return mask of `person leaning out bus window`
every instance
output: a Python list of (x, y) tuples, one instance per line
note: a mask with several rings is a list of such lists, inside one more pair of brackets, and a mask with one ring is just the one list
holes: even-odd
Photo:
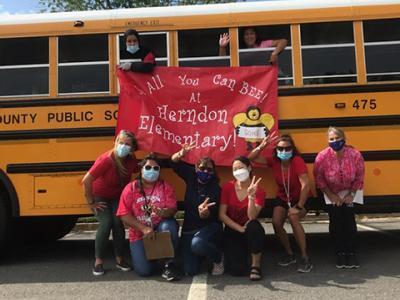
[(224, 244), (225, 266), (227, 272), (234, 276), (242, 276), (248, 274), (249, 269), (248, 262), (248, 255), (250, 254), (251, 261), (250, 274), (250, 280), (261, 280), (261, 259), (265, 236), (265, 231), (263, 227), (257, 219), (261, 210), (264, 205), (265, 193), (258, 185), (261, 179), (256, 180), (252, 173), (252, 169), (250, 161), (247, 157), (239, 156), (233, 162), (232, 169), (235, 180), (228, 182), (222, 187), (221, 196), (221, 202), (219, 212), (219, 216), (221, 220), (225, 225), (224, 232)]
[(186, 187), (184, 202), (184, 221), (182, 231), (182, 238), (184, 270), (186, 274), (193, 276), (197, 274), (199, 270), (200, 257), (206, 257), (213, 265), (211, 274), (216, 275), (220, 275), (224, 272), (222, 252), (219, 248), (222, 236), (222, 225), (218, 218), (218, 210), (220, 198), (220, 192), (219, 181), (216, 173), (214, 161), (207, 157), (200, 158), (195, 166), (190, 165), (180, 161), (195, 145), (184, 144), (181, 150), (171, 156), (173, 170), (185, 181)]
[(146, 47), (141, 43), (139, 33), (135, 30), (129, 29), (125, 32), (124, 36), (126, 44), (126, 51), (131, 59), (140, 59), (142, 62), (125, 62), (120, 64), (120, 69), (127, 71), (139, 72), (143, 73), (147, 73), (152, 71), (155, 65), (155, 57), (153, 53)]
[(281, 266), (288, 266), (296, 263), (296, 259), (289, 241), (287, 233), (284, 228), (285, 219), (289, 219), (295, 239), (300, 249), (302, 258), (297, 270), (303, 273), (310, 272), (313, 267), (307, 253), (306, 246), (306, 238), (304, 229), (300, 221), (306, 216), (307, 212), (305, 205), (310, 192), (310, 187), (306, 164), (299, 154), (293, 140), (290, 135), (282, 135), (277, 141), (273, 151), (265, 156), (260, 155), (262, 151), (266, 146), (275, 142), (276, 136), (272, 134), (264, 139), (261, 144), (257, 147), (249, 154), (249, 158), (263, 164), (267, 164), (271, 169), (275, 180), (278, 186), (277, 198), (272, 201), (273, 211), (272, 222), (275, 234), (287, 253), (282, 257), (278, 263)]
[[(247, 48), (268, 48), (275, 47), (275, 50), (271, 54), (269, 59), (269, 63), (273, 64), (277, 63), (278, 59), (278, 55), (284, 50), (287, 44), (287, 39), (261, 40), (255, 27), (248, 27), (243, 29), (242, 41), (246, 49)], [(229, 33), (225, 33), (220, 35), (219, 44), (219, 55), (223, 56), (227, 55), (227, 47), (230, 41)]]
[(120, 219), (115, 214), (117, 210), (120, 196), (124, 186), (129, 182), (133, 173), (138, 171), (137, 161), (134, 153), (137, 149), (137, 143), (133, 134), (129, 131), (121, 130), (115, 141), (114, 149), (106, 152), (97, 158), (94, 164), (84, 177), (82, 181), (84, 188), (86, 199), (90, 207), (97, 217), (99, 224), (96, 234), (95, 243), (95, 265), (92, 271), (94, 275), (104, 275), (103, 260), (106, 255), (107, 244), (109, 239), (110, 231), (112, 231), (115, 255), (117, 263), (116, 267), (123, 271), (130, 271), (130, 266), (123, 261), (123, 247), (125, 239), (125, 229)]
[[(178, 225), (174, 217), (177, 210), (177, 201), (173, 187), (160, 178), (160, 165), (158, 160), (154, 155), (150, 154), (143, 159), (139, 164), (140, 168), (140, 172), (136, 180), (126, 186), (122, 193), (117, 215), (121, 218), (123, 222), (129, 226), (129, 234), (131, 255), (135, 272), (140, 276), (146, 277), (150, 276), (154, 273), (157, 261), (149, 261), (146, 257), (143, 240), (143, 236), (153, 237), (155, 231), (160, 232), (166, 231), (170, 232), (173, 246), (176, 254), (178, 239)], [(164, 270), (162, 276), (169, 281), (178, 280), (178, 278), (173, 258), (164, 263)]]
[(362, 204), (363, 202), (364, 161), (360, 152), (351, 146), (346, 145), (346, 138), (344, 133), (341, 129), (334, 127), (330, 127), (327, 132), (329, 146), (317, 154), (314, 166), (314, 175), (317, 186), (324, 194), (326, 204), (329, 215), (329, 230), (333, 240), (335, 248), (337, 262), (336, 263), (336, 268), (357, 268), (360, 267), (355, 254), (356, 248), (356, 240), (357, 228), (355, 219), (354, 206), (355, 203)]

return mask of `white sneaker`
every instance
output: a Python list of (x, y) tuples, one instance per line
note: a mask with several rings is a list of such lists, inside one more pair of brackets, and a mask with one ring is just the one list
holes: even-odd
[(222, 255), (221, 260), (221, 262), (219, 263), (213, 263), (213, 266), (211, 274), (214, 275), (222, 275), (224, 272), (224, 259)]

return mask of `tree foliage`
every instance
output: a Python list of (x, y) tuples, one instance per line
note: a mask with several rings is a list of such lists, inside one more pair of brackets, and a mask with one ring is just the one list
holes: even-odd
[(164, 6), (184, 5), (199, 4), (224, 3), (231, 2), (235, 2), (235, 0), (39, 0), (39, 3), (42, 8), (43, 13), (47, 11), (54, 12), (69, 11), (92, 10), (102, 10), (106, 9), (129, 8), (145, 7)]

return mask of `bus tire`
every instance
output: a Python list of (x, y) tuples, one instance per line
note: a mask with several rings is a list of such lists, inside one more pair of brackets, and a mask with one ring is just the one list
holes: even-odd
[(7, 229), (8, 229), (9, 216), (9, 212), (6, 204), (3, 197), (0, 196), (0, 251), (4, 249), (8, 235)]
[(23, 234), (24, 241), (29, 243), (42, 242), (50, 242), (55, 241), (63, 237), (71, 231), (75, 225), (78, 218), (77, 216), (52, 216), (48, 217), (43, 217), (21, 218), (20, 223), (20, 229)]

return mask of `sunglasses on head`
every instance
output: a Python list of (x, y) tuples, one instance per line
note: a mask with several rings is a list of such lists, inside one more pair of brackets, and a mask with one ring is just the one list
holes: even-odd
[(292, 150), (292, 146), (282, 147), (283, 146), (278, 146), (275, 148), (279, 151), (288, 151)]
[(206, 171), (210, 173), (212, 173), (214, 171), (212, 167), (200, 166), (199, 165), (198, 169), (203, 172), (207, 172)]
[(158, 171), (160, 170), (160, 166), (156, 166), (158, 165), (154, 166), (147, 165), (145, 166), (144, 167), (145, 170), (149, 170), (153, 169), (154, 171)]

